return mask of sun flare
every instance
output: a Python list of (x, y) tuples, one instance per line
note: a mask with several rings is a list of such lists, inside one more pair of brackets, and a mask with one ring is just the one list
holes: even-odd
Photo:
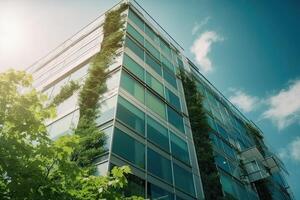
[(5, 12), (7, 13), (0, 13), (0, 48), (1, 52), (9, 53), (10, 52), (15, 51), (17, 50), (19, 45), (22, 41), (23, 37), (22, 25), (20, 22), (20, 20), (17, 15), (9, 12)]

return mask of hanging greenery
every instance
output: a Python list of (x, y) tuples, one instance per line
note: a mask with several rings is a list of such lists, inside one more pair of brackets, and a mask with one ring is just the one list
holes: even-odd
[(72, 81), (65, 85), (61, 88), (59, 93), (55, 96), (51, 102), (48, 107), (55, 106), (57, 106), (73, 95), (75, 91), (77, 91), (80, 87), (79, 83), (72, 80)]
[(118, 9), (107, 12), (103, 28), (103, 39), (101, 45), (101, 49), (99, 53), (95, 55), (91, 62), (91, 65), (89, 69), (89, 74), (79, 94), (79, 105), (80, 115), (78, 124), (75, 130), (75, 134), (80, 136), (79, 148), (74, 152), (72, 159), (77, 162), (80, 167), (89, 167), (92, 173), (94, 168), (92, 164), (94, 159), (102, 153), (104, 152), (105, 136), (103, 132), (99, 130), (95, 121), (100, 109), (99, 101), (102, 95), (106, 90), (106, 81), (108, 77), (108, 68), (112, 63), (116, 57), (118, 48), (121, 48), (124, 36), (124, 32), (123, 28), (124, 22), (122, 14), (124, 10), (128, 7), (127, 4), (122, 4)]
[(220, 182), (220, 178), (214, 161), (213, 148), (209, 136), (210, 127), (208, 125), (205, 112), (203, 108), (203, 98), (201, 94), (197, 90), (196, 84), (194, 80), (190, 77), (183, 71), (180, 71), (180, 75), (183, 86), (190, 120), (196, 152), (197, 158), (202, 180), (205, 198), (207, 200), (219, 200), (224, 199), (222, 188)]
[[(122, 13), (128, 8), (128, 4), (121, 4), (119, 8), (106, 13), (106, 15), (103, 27), (103, 40), (102, 40), (100, 52), (93, 57), (91, 61), (91, 64), (88, 75), (79, 93), (78, 102), (79, 100), (79, 113), (80, 111), (79, 121), (74, 133), (79, 136), (79, 143), (78, 147), (74, 152), (72, 156), (72, 161), (74, 161), (81, 167), (89, 168), (92, 174), (94, 168), (92, 164), (95, 158), (105, 151), (104, 147), (106, 138), (103, 132), (99, 130), (95, 121), (99, 113), (100, 104), (99, 103), (102, 95), (106, 90), (106, 81), (108, 77), (108, 68), (117, 56), (117, 50), (121, 48), (122, 46), (124, 35), (124, 31), (123, 27), (124, 23)], [(58, 105), (74, 94), (76, 90), (80, 89), (80, 85), (76, 82), (72, 81), (62, 87), (59, 93), (52, 101), (49, 105), (49, 107)]]

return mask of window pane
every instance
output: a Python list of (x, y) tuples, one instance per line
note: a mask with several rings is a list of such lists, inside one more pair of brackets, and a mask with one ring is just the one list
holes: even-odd
[(168, 116), (168, 120), (171, 124), (184, 133), (184, 129), (183, 120), (182, 116), (181, 116), (175, 111), (171, 108), (172, 107), (167, 106)]
[(55, 139), (56, 139), (61, 136), (71, 132), (72, 125), (72, 121), (73, 113), (71, 113), (66, 116), (56, 121), (50, 125), (52, 127), (50, 128), (49, 126), (49, 134), (50, 138)]
[(138, 196), (145, 197), (145, 180), (142, 179), (132, 174), (127, 174), (126, 177), (128, 181), (126, 188), (124, 188), (124, 195), (128, 197), (129, 196)]
[(153, 30), (146, 24), (145, 25), (145, 32), (155, 43), (159, 45), (159, 38)]
[(155, 200), (174, 200), (174, 195), (171, 193), (153, 184), (149, 183), (148, 184), (148, 199)]
[(164, 56), (162, 55), (161, 59), (163, 66), (164, 66), (174, 73), (174, 67), (172, 63)]
[(181, 108), (180, 101), (177, 95), (176, 95), (171, 91), (167, 88), (165, 88), (166, 90), (166, 98), (168, 102), (172, 105), (179, 111), (181, 111)]
[(190, 194), (195, 195), (194, 185), (193, 181), (193, 177), (191, 173), (180, 167), (174, 163), (173, 164), (174, 174), (175, 182), (175, 186), (180, 189), (184, 191), (189, 193)]
[(173, 57), (171, 55), (171, 50), (169, 46), (165, 41), (161, 40), (160, 39), (160, 45), (161, 49), (168, 57), (169, 58)]
[(169, 152), (169, 145), (168, 130), (163, 126), (155, 120), (149, 116), (147, 118), (147, 138), (152, 142), (156, 144), (165, 150)]
[(154, 71), (160, 75), (162, 75), (162, 70), (160, 64), (153, 58), (147, 53), (146, 54), (146, 62)]
[(113, 139), (113, 143), (112, 152), (116, 154), (136, 165), (142, 168), (145, 168), (145, 148), (144, 144), (140, 143), (130, 136), (117, 128), (115, 128)]
[(231, 173), (230, 168), (230, 167), (227, 160), (222, 156), (218, 154), (218, 155), (215, 156), (215, 161), (217, 165), (218, 166), (225, 171), (229, 173)]
[(154, 151), (148, 148), (148, 155), (147, 153), (148, 161), (147, 159), (148, 167), (148, 171), (153, 174), (166, 181), (170, 183), (172, 183), (172, 173), (171, 164), (170, 160), (167, 159), (162, 156)]
[(132, 26), (128, 23), (127, 26), (127, 30), (130, 35), (139, 42), (143, 45), (144, 43), (144, 39), (143, 35), (142, 35)]
[(233, 187), (233, 181), (227, 176), (221, 173), (221, 175), (220, 180), (223, 187), (223, 190), (227, 193), (231, 195), (235, 196), (234, 190)]
[(225, 153), (232, 158), (236, 159), (234, 158), (236, 158), (236, 153), (234, 149), (226, 143), (222, 141), (224, 150)]
[(129, 74), (124, 71), (122, 71), (121, 82), (121, 87), (124, 89), (141, 102), (144, 103), (144, 87), (137, 81), (132, 78)]
[(163, 85), (155, 78), (150, 74), (147, 71), (146, 78), (146, 82), (151, 88), (162, 96), (164, 96), (163, 87)]
[(165, 119), (166, 118), (165, 105), (160, 99), (151, 93), (152, 92), (147, 91), (146, 96), (146, 105), (149, 109), (153, 111)]
[(128, 69), (135, 75), (142, 80), (144, 80), (144, 69), (137, 63), (131, 58), (128, 55), (124, 54), (124, 64), (127, 69)]
[(126, 100), (123, 97), (119, 96), (117, 112), (117, 116), (116, 117), (128, 126), (135, 130), (137, 132), (142, 135), (145, 135), (145, 120), (144, 113)]
[(189, 156), (187, 143), (183, 140), (177, 136), (173, 133), (171, 131), (171, 145), (172, 155), (176, 158), (184, 162), (189, 163)]
[(177, 84), (176, 77), (173, 73), (169, 72), (167, 71), (169, 70), (164, 69), (164, 75), (163, 73), (164, 80), (165, 80), (171, 85), (175, 88), (177, 89)]
[(131, 10), (129, 10), (129, 13), (128, 18), (137, 25), (140, 29), (144, 31), (144, 23), (140, 17), (139, 17)]
[(145, 47), (156, 59), (160, 60), (160, 53), (151, 43), (146, 40), (145, 41)]
[(126, 35), (125, 45), (139, 57), (143, 60), (144, 60), (144, 50), (135, 42), (127, 36)]

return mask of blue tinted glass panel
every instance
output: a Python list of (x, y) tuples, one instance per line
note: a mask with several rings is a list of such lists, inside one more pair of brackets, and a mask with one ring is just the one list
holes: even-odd
[(192, 195), (195, 195), (195, 191), (194, 186), (192, 173), (178, 166), (177, 164), (173, 163), (174, 174), (175, 182), (175, 186), (183, 191), (188, 193)]
[(115, 130), (113, 138), (113, 143), (112, 152), (116, 154), (136, 165), (142, 168), (145, 168), (145, 146), (141, 143), (137, 141), (133, 138), (124, 132), (120, 130), (116, 127)]
[(175, 88), (177, 89), (177, 85), (176, 76), (172, 73), (167, 70), (164, 69), (163, 77), (164, 79), (165, 80), (171, 85)]
[(133, 22), (143, 31), (144, 31), (144, 24), (143, 20), (139, 17), (131, 10), (129, 10), (129, 13), (128, 18)]
[(128, 33), (142, 45), (144, 44), (144, 39), (143, 35), (142, 35), (132, 26), (128, 23), (127, 25), (127, 29)]
[(124, 66), (131, 72), (140, 79), (143, 80), (144, 80), (144, 70), (142, 66), (141, 66), (137, 63), (131, 58), (128, 55), (124, 54)]
[(166, 88), (166, 98), (168, 102), (172, 105), (179, 111), (181, 111), (181, 107), (179, 97), (176, 95), (166, 87), (165, 90)]
[(147, 53), (146, 54), (146, 62), (157, 74), (162, 75), (162, 70), (160, 64), (151, 56)]
[(171, 108), (172, 107), (167, 106), (168, 118), (169, 123), (170, 123), (182, 132), (184, 133), (184, 129), (183, 120), (182, 116), (177, 113), (176, 111)]
[(169, 141), (168, 132), (167, 128), (166, 128), (158, 122), (149, 116), (147, 118), (147, 138), (154, 143), (165, 150), (169, 152)]
[(147, 159), (148, 167), (148, 171), (153, 174), (162, 179), (170, 183), (172, 183), (172, 176), (171, 161), (164, 157), (158, 153), (148, 148), (148, 154), (147, 152), (148, 161)]
[(127, 47), (132, 51), (139, 57), (143, 60), (144, 60), (144, 50), (135, 42), (127, 36), (125, 42), (125, 46)]
[(171, 147), (172, 155), (176, 158), (180, 160), (189, 164), (189, 156), (187, 143), (179, 137), (175, 135), (175, 134), (171, 132)]
[(142, 135), (145, 135), (145, 119), (144, 112), (137, 108), (126, 100), (123, 97), (119, 96), (117, 111), (117, 113), (116, 117), (120, 120), (125, 124), (133, 129), (138, 133)]
[(174, 200), (174, 194), (171, 193), (153, 184), (149, 183), (148, 184), (148, 198), (152, 200)]

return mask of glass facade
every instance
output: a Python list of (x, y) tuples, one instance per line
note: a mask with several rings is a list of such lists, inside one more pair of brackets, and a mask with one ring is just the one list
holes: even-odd
[[(176, 74), (180, 68), (192, 73), (195, 77), (198, 90), (203, 96), (203, 103), (208, 123), (211, 128), (210, 139), (213, 146), (215, 162), (219, 173), (223, 191), (225, 195), (234, 199), (259, 199), (256, 186), (249, 178), (241, 164), (240, 157), (243, 152), (257, 144), (249, 134), (245, 125), (248, 121), (200, 74), (192, 63), (183, 55), (183, 51), (157, 26), (139, 9), (133, 5), (124, 13), (127, 13), (124, 47), (120, 49), (120, 53), (108, 69), (107, 90), (103, 95), (99, 102), (101, 106), (96, 122), (100, 129), (107, 135), (106, 152), (96, 163), (98, 175), (103, 175), (114, 166), (127, 165), (131, 166), (133, 174), (128, 176), (129, 185), (124, 193), (130, 195), (139, 195), (149, 199), (186, 199), (204, 199), (202, 188), (201, 175), (197, 162), (196, 153), (189, 121), (182, 83), (180, 79)], [(106, 16), (102, 15), (92, 23), (79, 32), (53, 52), (30, 67), (28, 71), (32, 73), (35, 81), (34, 85), (48, 96), (50, 100), (58, 94), (62, 86), (73, 80), (83, 84), (89, 68), (92, 56), (99, 52), (102, 39), (102, 25)], [(79, 111), (77, 99), (79, 93), (75, 94), (57, 107), (57, 117), (47, 123), (47, 129), (51, 138), (55, 139), (63, 135), (72, 133), (72, 129), (77, 125), (79, 117)], [(271, 174), (268, 178), (275, 184), (270, 189), (273, 193), (274, 199), (289, 199), (287, 193), (283, 192), (287, 185), (281, 172)]]

